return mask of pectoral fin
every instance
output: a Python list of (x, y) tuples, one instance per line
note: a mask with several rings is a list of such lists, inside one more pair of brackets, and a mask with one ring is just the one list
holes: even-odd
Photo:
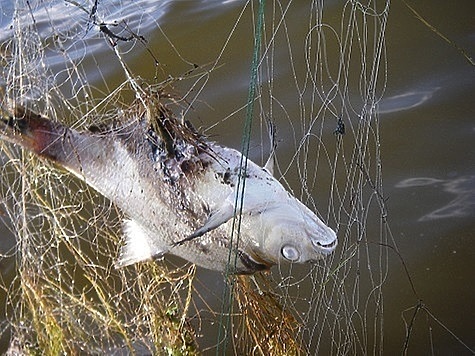
[(134, 220), (124, 220), (123, 225), (123, 229), (125, 240), (125, 242), (121, 249), (120, 255), (118, 260), (116, 263), (116, 267), (118, 268), (130, 265), (135, 263), (144, 261), (161, 256), (167, 252), (168, 248), (165, 246), (162, 248), (157, 247), (152, 241), (153, 241), (149, 234)]
[(174, 243), (173, 245), (177, 246), (201, 236), (225, 223), (234, 216), (234, 207), (232, 203), (227, 199), (224, 203), (219, 209), (214, 212), (212, 212), (203, 226), (184, 239)]

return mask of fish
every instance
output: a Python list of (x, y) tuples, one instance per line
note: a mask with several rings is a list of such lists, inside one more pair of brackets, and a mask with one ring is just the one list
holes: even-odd
[(0, 120), (0, 139), (17, 145), (70, 172), (115, 204), (123, 214), (122, 232), (124, 236), (115, 265), (120, 268), (145, 261), (161, 259), (168, 254), (175, 255), (206, 269), (236, 274), (252, 274), (282, 263), (304, 263), (316, 261), (330, 255), (337, 247), (337, 236), (334, 230), (319, 219), (316, 214), (290, 193), (273, 175), (273, 153), (263, 168), (247, 158), (237, 150), (216, 143), (197, 131), (189, 122), (176, 118), (169, 108), (152, 100), (147, 107), (116, 119), (116, 123), (77, 130), (20, 105), (12, 105)]

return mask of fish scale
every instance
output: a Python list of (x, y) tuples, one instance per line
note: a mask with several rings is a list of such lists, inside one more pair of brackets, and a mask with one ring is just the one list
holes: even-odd
[[(123, 230), (125, 240), (115, 266), (122, 267), (171, 253), (207, 269), (237, 273), (253, 273), (284, 261), (302, 263), (317, 260), (331, 253), (337, 247), (336, 233), (321, 221), (313, 212), (287, 191), (272, 175), (272, 161), (263, 168), (248, 159), (246, 169), (246, 187), (243, 198), (237, 190), (242, 157), (240, 152), (207, 140), (187, 124), (181, 123), (162, 107), (147, 111), (149, 115), (138, 115), (115, 127), (78, 131), (18, 106), (11, 108), (11, 114), (0, 121), (0, 138), (18, 145), (67, 169), (114, 203), (125, 215)], [(242, 215), (238, 233), (231, 234), (236, 210)], [(230, 247), (237, 257), (235, 266), (228, 266)], [(231, 235), (239, 236), (231, 245)]]

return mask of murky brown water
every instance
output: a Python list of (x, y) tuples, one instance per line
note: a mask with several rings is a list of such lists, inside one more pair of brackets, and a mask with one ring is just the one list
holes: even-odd
[[(386, 35), (388, 80), (380, 107), (380, 135), (384, 190), (387, 200), (389, 223), (418, 295), (440, 323), (420, 317), (411, 337), (410, 354), (425, 354), (430, 352), (431, 337), (436, 354), (469, 354), (445, 327), (474, 350), (475, 346), (475, 286), (473, 274), (475, 267), (475, 114), (475, 70), (457, 50), (423, 25), (400, 1), (392, 1)], [(190, 63), (203, 64), (215, 60), (236, 20), (242, 5), (238, 2), (198, 1), (163, 2), (156, 21), (144, 25), (149, 47), (165, 65), (164, 70), (174, 75), (178, 75), (191, 68), (177, 54), (173, 47)], [(243, 18), (234, 32), (220, 62), (223, 66), (211, 74), (190, 115), (197, 126), (207, 127), (219, 122), (210, 132), (218, 142), (240, 148), (242, 121), (234, 118), (244, 116), (244, 112), (220, 122), (246, 103), (252, 44), (251, 22)], [(403, 267), (397, 257), (390, 259), (388, 280), (384, 288), (385, 338), (385, 354), (398, 354), (402, 350), (405, 330), (402, 312), (416, 303)], [(456, 3), (415, 1), (410, 3), (438, 30), (473, 55), (475, 38), (474, 16), (475, 6), (471, 0)], [(278, 64), (289, 60), (285, 49), (276, 48), (275, 93), (287, 99), (282, 103), (290, 118), (299, 116), (300, 109), (295, 91), (284, 95), (293, 77), (287, 66)], [(110, 87), (122, 82), (121, 69), (112, 67), (106, 51), (94, 53)], [(131, 55), (128, 62), (134, 72), (146, 78), (154, 77), (155, 67), (142, 65), (153, 61), (142, 59), (148, 55), (143, 51), (141, 56)], [(333, 2), (327, 5), (325, 15), (338, 26), (342, 7)], [(278, 153), (280, 162), (286, 162), (292, 155), (293, 145), (281, 140)], [(288, 22), (303, 20), (307, 7), (294, 5), (292, 15), (287, 17)], [(252, 142), (252, 158), (259, 162), (263, 159), (260, 139)], [(287, 119), (279, 112), (276, 118), (282, 136), (287, 136)], [(286, 176), (291, 186), (298, 189), (299, 179), (289, 171)], [(377, 234), (379, 219), (369, 220), (368, 230)], [(159, 30), (153, 30), (158, 22), (168, 37), (168, 42)], [(216, 277), (200, 271), (203, 281)], [(185, 91), (188, 83), (176, 85), (178, 91)], [(296, 32), (292, 36), (301, 39), (305, 34)], [(295, 58), (296, 71), (301, 63)], [(412, 312), (403, 315), (409, 320)], [(2, 265), (2, 272), (10, 268)], [(5, 240), (8, 233), (2, 231)]]

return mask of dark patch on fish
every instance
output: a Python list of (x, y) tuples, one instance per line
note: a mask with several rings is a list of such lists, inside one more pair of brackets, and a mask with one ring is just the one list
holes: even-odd
[(232, 181), (232, 176), (229, 168), (224, 172), (218, 172), (217, 175), (221, 180), (222, 183), (230, 186), (233, 187), (235, 186), (233, 179)]
[(241, 250), (238, 250), (238, 256), (243, 265), (247, 267), (248, 272), (245, 273), (247, 274), (251, 274), (256, 272), (265, 270), (270, 269), (271, 265), (262, 264), (255, 261), (247, 254)]

